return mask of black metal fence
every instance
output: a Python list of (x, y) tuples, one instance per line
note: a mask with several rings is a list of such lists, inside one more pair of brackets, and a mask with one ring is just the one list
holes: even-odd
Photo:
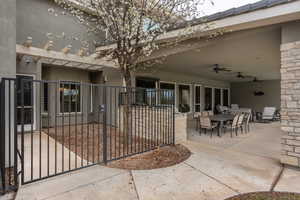
[(174, 130), (174, 91), (153, 89), (116, 87), (97, 84), (63, 81), (53, 81), (35, 80), (31, 77), (20, 77), (13, 79), (2, 79), (1, 86), (1, 119), (0, 123), (1, 149), (1, 164), (2, 184), (4, 188), (16, 187), (20, 176), (20, 183), (25, 184), (97, 164), (104, 164), (108, 162), (155, 149), (159, 146), (174, 144), (175, 139)]

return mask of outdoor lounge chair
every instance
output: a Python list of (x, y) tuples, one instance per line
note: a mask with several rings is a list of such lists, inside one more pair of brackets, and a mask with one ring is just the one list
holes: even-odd
[(274, 107), (265, 107), (261, 116), (261, 119), (259, 119), (259, 122), (266, 123), (273, 121), (275, 116), (276, 108)]
[(200, 130), (199, 132), (201, 136), (201, 132), (203, 128), (205, 130), (205, 134), (207, 130), (210, 130), (211, 132), (211, 138), (214, 130), (215, 129), (219, 126), (217, 124), (213, 124), (210, 119), (209, 117), (205, 117), (201, 116), (200, 119)]

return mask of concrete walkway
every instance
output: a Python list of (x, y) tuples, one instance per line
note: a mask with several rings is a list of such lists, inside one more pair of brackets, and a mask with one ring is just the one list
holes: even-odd
[[(102, 166), (96, 166), (21, 187), (17, 195), (17, 200), (68, 200), (97, 200), (101, 199), (118, 200), (185, 200), (194, 199), (221, 200), (234, 195), (241, 193), (257, 191), (267, 191), (274, 187), (276, 191), (285, 191), (300, 192), (300, 171), (293, 169), (286, 168), (278, 182), (274, 186), (274, 183), (282, 169), (278, 159), (275, 155), (269, 155), (274, 147), (268, 148), (268, 140), (271, 140), (269, 136), (263, 134), (275, 130), (274, 126), (262, 127), (262, 135), (258, 135), (246, 136), (249, 138), (226, 147), (190, 141), (184, 143), (193, 153), (191, 157), (186, 161), (178, 165), (162, 169), (139, 171), (133, 171), (113, 169)], [(254, 150), (257, 141), (261, 141), (263, 145)], [(268, 149), (268, 154), (262, 153), (263, 148)]]

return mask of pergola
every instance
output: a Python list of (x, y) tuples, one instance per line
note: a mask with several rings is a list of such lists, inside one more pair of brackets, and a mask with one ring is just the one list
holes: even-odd
[(66, 46), (60, 51), (52, 50), (53, 46), (53, 42), (49, 40), (43, 48), (33, 47), (32, 44), (32, 38), (28, 37), (26, 41), (22, 45), (18, 44), (16, 46), (16, 53), (19, 60), (24, 56), (28, 56), (32, 57), (36, 61), (41, 61), (46, 64), (49, 64), (81, 69), (92, 70), (101, 70), (104, 68), (111, 68), (118, 69), (114, 62), (106, 58), (100, 58), (97, 54), (87, 55), (86, 54), (87, 49), (83, 48), (79, 49), (77, 54), (71, 54), (70, 51), (72, 47), (71, 45)]

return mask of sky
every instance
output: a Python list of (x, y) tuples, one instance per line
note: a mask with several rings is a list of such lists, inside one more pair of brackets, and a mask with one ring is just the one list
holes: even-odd
[(257, 2), (260, 0), (213, 0), (214, 4), (214, 6), (210, 5), (212, 4), (207, 1), (207, 2), (203, 8), (205, 13), (205, 15), (209, 15), (214, 13), (224, 11), (234, 7), (237, 7), (245, 5), (251, 3)]

